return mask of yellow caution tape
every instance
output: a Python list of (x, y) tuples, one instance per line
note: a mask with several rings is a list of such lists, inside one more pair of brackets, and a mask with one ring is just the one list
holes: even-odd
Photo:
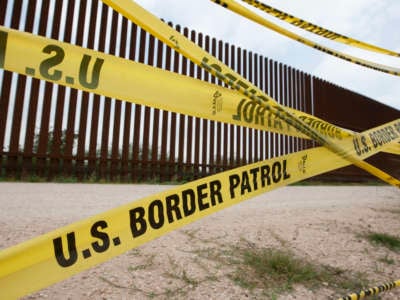
[[(74, 224), (9, 249), (0, 252), (0, 287), (5, 296), (17, 297), (44, 287), (124, 252), (145, 242), (211, 213), (277, 187), (297, 181), (350, 164), (322, 147), (304, 151), (248, 166), (183, 185), (170, 191), (155, 195), (89, 219)], [(230, 106), (230, 102), (239, 101), (238, 95), (233, 91), (179, 75), (64, 43), (0, 27), (0, 66), (8, 70), (30, 75), (50, 81), (109, 96), (178, 111), (193, 113), (192, 104), (184, 99), (202, 99), (196, 112), (203, 111), (200, 116), (213, 117), (212, 106), (216, 90), (224, 98), (222, 107)], [(363, 159), (400, 140), (400, 121), (396, 121), (361, 134), (350, 136), (343, 135), (335, 141), (344, 149)], [(225, 118), (232, 122), (232, 114), (237, 115), (237, 108), (234, 104)], [(219, 112), (214, 115), (216, 120), (220, 117)], [(313, 122), (303, 118), (308, 124)], [(25, 55), (28, 48), (30, 55)], [(176, 105), (164, 104), (172, 102)], [(158, 88), (154, 89), (154, 82)]]
[(392, 144), (392, 145), (383, 151), (384, 152), (397, 155), (400, 155), (400, 144)]
[[(4, 250), (0, 251), (0, 287), (2, 298), (13, 299), (30, 293), (66, 278), (165, 234), (213, 213), (250, 198), (266, 192), (331, 170), (349, 165), (349, 162), (322, 147), (319, 147), (252, 164), (194, 181), (133, 202), (80, 221)], [(364, 159), (386, 147), (375, 143), (371, 137), (383, 131), (391, 132), (393, 136), (392, 142), (400, 141), (400, 119), (356, 135), (353, 140), (340, 141), (342, 147)], [(355, 147), (356, 143), (360, 143), (361, 148)]]
[[(0, 67), (11, 71), (109, 97), (194, 116), (258, 129), (267, 130), (288, 135), (304, 138), (308, 137), (270, 113), (256, 103), (247, 101), (243, 96), (232, 90), (196, 79), (99, 52), (31, 34), (10, 29), (0, 26), (0, 56), (3, 62)], [(352, 132), (334, 126), (315, 117), (302, 112), (287, 108), (293, 114), (297, 116), (324, 135), (339, 140), (353, 136)], [(195, 110), (194, 106), (193, 99), (195, 99)]]
[[(226, 207), (281, 186), (296, 182), (327, 171), (348, 165), (349, 162), (324, 148), (315, 148), (242, 167), (183, 185), (174, 189), (145, 198), (82, 221), (73, 224), (0, 252), (0, 289), (5, 298), (12, 298), (21, 296), (59, 281), (164, 234)], [(85, 49), (0, 27), (0, 67), (57, 83), (121, 99), (129, 99), (143, 103), (149, 98), (154, 100), (153, 106), (162, 105), (166, 98), (166, 94), (154, 94), (154, 90), (167, 91), (171, 99), (177, 98), (174, 109), (178, 111), (189, 109), (181, 103), (182, 98), (197, 99), (197, 94), (179, 94), (182, 76)], [(334, 140), (343, 156), (354, 156), (362, 160), (400, 140), (400, 119), (360, 134)], [(196, 93), (211, 87), (193, 79), (188, 79), (194, 88), (198, 83), (201, 88), (195, 89)], [(214, 99), (215, 90), (211, 90), (204, 99), (208, 99), (208, 108)], [(210, 114), (210, 110), (203, 107), (205, 116)], [(176, 95), (170, 94), (177, 88)], [(172, 83), (173, 89), (167, 89)], [(228, 96), (226, 102), (232, 102)], [(30, 55), (25, 55), (28, 48)], [(29, 43), (32, 38), (35, 42)]]
[(398, 76), (400, 76), (400, 69), (376, 63), (356, 57), (346, 54), (340, 52), (330, 48), (321, 45), (281, 27), (275, 24), (256, 14), (252, 11), (237, 3), (232, 0), (210, 0), (238, 14), (255, 22), (272, 30), (290, 38), (313, 48), (323, 52), (353, 63), (358, 65), (382, 72)]
[[(103, 95), (109, 97), (194, 116), (252, 128), (271, 131), (292, 136), (304, 138), (309, 138), (253, 101), (248, 101), (235, 91), (185, 76), (155, 68), (124, 59), (50, 39), (23, 32), (5, 28), (0, 26), (0, 49), (1, 67), (7, 70), (47, 80), (59, 84)], [(297, 117), (326, 137), (339, 140), (352, 137), (355, 133), (335, 126), (315, 117), (293, 109), (286, 108), (289, 112)], [(392, 144), (384, 151), (400, 155), (400, 144)], [(187, 99), (196, 99), (196, 109), (193, 109), (193, 103)], [(29, 49), (29, 55), (26, 55), (26, 49)], [(154, 88), (155, 81), (158, 88)]]
[(256, 0), (242, 0), (242, 1), (251, 5), (266, 13), (271, 15), (294, 26), (298, 27), (305, 30), (330, 40), (333, 40), (340, 43), (352, 46), (382, 54), (399, 57), (400, 53), (390, 50), (374, 45), (363, 42), (350, 37), (345, 36), (309, 22), (299, 18), (277, 9), (260, 1)]
[(379, 286), (371, 288), (367, 290), (362, 291), (358, 293), (354, 293), (350, 294), (345, 297), (340, 298), (337, 300), (357, 300), (365, 298), (371, 296), (376, 295), (382, 292), (390, 290), (396, 287), (400, 287), (400, 280), (395, 281), (383, 284)]
[(308, 136), (312, 139), (340, 156), (373, 175), (390, 184), (395, 186), (400, 187), (400, 181), (392, 176), (365, 162), (350, 154), (339, 147), (332, 139), (326, 138), (313, 128), (300, 119), (293, 115), (286, 109), (280, 105), (272, 98), (224, 64), (179, 33), (174, 30), (166, 24), (134, 2), (129, 0), (101, 0), (106, 4), (110, 6), (130, 20), (134, 22), (174, 49), (224, 82), (234, 89), (241, 93), (251, 100), (266, 108), (271, 113)]

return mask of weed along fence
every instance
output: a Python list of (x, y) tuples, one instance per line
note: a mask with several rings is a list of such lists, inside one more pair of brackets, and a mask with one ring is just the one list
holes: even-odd
[[(314, 143), (303, 139), (236, 125), (223, 123), (127, 102), (51, 83), (1, 70), (0, 77), (1, 90), (0, 109), (0, 168), (2, 177), (30, 178), (35, 176), (51, 179), (58, 177), (75, 177), (80, 180), (143, 181), (153, 180), (157, 181), (186, 180), (198, 178), (250, 163), (312, 147)], [(221, 85), (221, 82), (160, 41), (98, 0), (72, 1), (16, 1), (8, 1), (0, 13), (0, 25), (96, 50), (156, 67)], [(273, 97), (281, 104), (316, 116), (342, 127), (362, 131), (400, 117), (400, 112), (362, 96), (260, 55), (177, 25), (176, 29)], [(100, 62), (90, 57), (81, 61), (81, 68), (87, 76), (78, 79), (59, 74), (56, 67), (58, 58), (54, 56), (39, 71), (48, 76), (59, 76), (67, 81), (79, 80), (80, 84), (89, 87), (94, 86), (98, 80), (96, 69), (102, 68)], [(325, 174), (323, 179), (355, 180), (367, 175), (354, 166)], [(375, 164), (391, 168), (390, 172), (398, 172), (399, 157), (388, 154), (380, 154), (372, 158)], [(209, 108), (215, 115), (223, 104), (216, 92), (210, 102)], [(250, 122), (251, 106), (239, 117)], [(263, 120), (277, 127), (281, 126), (278, 119)], [(196, 99), (186, 99), (191, 102), (196, 110)], [(358, 118), (354, 119), (353, 111), (359, 111)], [(344, 106), (350, 109), (339, 110)]]

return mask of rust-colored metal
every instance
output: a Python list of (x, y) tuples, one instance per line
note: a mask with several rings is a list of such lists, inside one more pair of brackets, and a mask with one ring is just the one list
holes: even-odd
[[(63, 86), (57, 86), (57, 93), (54, 124), (52, 140), (50, 152), (50, 165), (48, 178), (52, 179), (60, 173), (60, 159), (61, 155), (62, 133), (62, 126), (63, 114), (65, 99), (65, 92), (66, 88)], [(55, 4), (54, 20), (55, 20), (54, 26), (56, 29), (54, 30), (52, 38), (58, 39), (60, 32), (60, 23), (62, 12), (62, 2), (58, 0)]]
[[(10, 94), (12, 81), (12, 73), (4, 70), (0, 98), (0, 151), (3, 153), (8, 145), (5, 145), (5, 132), (7, 123), (8, 115), (8, 110), (10, 98)], [(14, 4), (11, 10), (13, 18), (12, 17), (10, 26), (14, 29), (18, 29), (20, 21), (21, 15), (21, 1), (11, 3)], [(1, 14), (2, 24), (4, 24), (5, 20), (6, 6)], [(4, 162), (8, 160), (5, 158), (3, 163), (3, 155), (0, 155), (0, 167), (3, 168)]]
[[(151, 174), (150, 169), (151, 164), (150, 163), (149, 146), (150, 136), (149, 138), (150, 128), (150, 122), (151, 122), (150, 118), (151, 108), (147, 106), (144, 106), (144, 125), (143, 123), (144, 130), (143, 134), (142, 155), (142, 165), (141, 163), (142, 171), (142, 180), (148, 180)], [(147, 34), (148, 38), (146, 43), (147, 47), (141, 47), (143, 50), (147, 48), (147, 56), (148, 58), (147, 63), (141, 55), (140, 61), (149, 65), (154, 65), (154, 47), (155, 39), (153, 35)]]
[[(289, 106), (289, 101), (288, 96), (289, 98), (288, 89), (288, 76), (287, 65), (283, 65), (283, 84), (284, 88), (283, 95), (284, 99), (283, 104), (284, 105), (287, 107)], [(291, 140), (289, 136), (287, 135), (284, 136), (285, 146), (285, 154), (289, 154), (291, 151)]]
[(120, 138), (121, 116), (121, 107), (122, 105), (121, 100), (115, 100), (114, 113), (114, 119), (112, 139), (111, 160), (111, 180), (114, 181), (119, 180), (120, 174), (121, 174), (120, 169), (120, 165), (121, 161), (120, 156), (120, 151), (119, 144)]
[[(96, 174), (96, 178), (116, 180), (130, 180), (136, 181), (157, 178), (163, 181), (174, 179), (193, 179), (240, 165), (312, 147), (314, 143), (300, 139), (182, 115), (102, 97), (59, 86), (53, 100), (53, 84), (46, 83), (20, 75), (16, 76), (4, 70), (0, 95), (0, 168), (2, 173), (13, 177), (22, 172), (24, 177), (38, 173), (51, 179), (61, 173), (65, 176), (77, 175), (80, 180)], [(280, 103), (309, 113), (343, 127), (361, 131), (399, 117), (400, 112), (370, 99), (248, 51), (184, 28), (183, 34), (234, 69), (274, 98)], [(141, 29), (122, 18), (121, 26), (118, 26), (119, 15), (113, 10), (112, 19), (108, 20), (109, 7), (97, 1), (80, 1), (75, 12), (75, 0), (67, 2), (64, 42), (70, 42), (75, 39), (75, 43), (93, 49), (95, 45), (96, 23), (100, 26), (99, 33), (98, 50), (116, 55), (117, 35), (120, 35), (118, 56), (124, 57), (129, 43), (129, 59), (155, 66), (217, 84), (224, 84)], [(39, 21), (39, 35), (46, 36), (49, 15), (55, 16), (50, 30), (52, 38), (59, 39), (62, 2), (58, 0), (52, 7), (49, 0), (39, 0), (41, 11), (35, 12), (37, 0), (28, 1), (28, 10), (25, 20), (21, 20), (22, 0), (6, 3), (14, 6), (0, 11), (0, 24), (4, 24), (7, 11), (12, 11), (11, 21), (7, 26), (17, 29), (25, 24), (25, 31), (32, 32), (35, 19)], [(394, 174), (398, 174), (399, 158), (388, 155), (377, 155), (369, 160), (373, 163), (381, 166)], [(328, 174), (326, 178), (354, 178), (369, 176), (352, 167)], [(84, 41), (84, 23), (89, 16), (88, 40)], [(11, 139), (5, 143), (6, 128), (10, 128)], [(16, 91), (15, 99), (10, 99), (10, 91), (15, 85)], [(44, 83), (44, 99), (39, 101), (40, 89)], [(50, 110), (54, 109), (54, 122), (50, 117)], [(107, 37), (111, 45), (105, 50)], [(89, 97), (93, 100), (89, 113)], [(79, 113), (79, 127), (75, 122)], [(106, 36), (110, 26), (111, 37)], [(174, 26), (181, 33), (181, 26)], [(113, 123), (112, 136), (109, 126)], [(87, 134), (91, 134), (87, 145)], [(97, 15), (100, 4), (101, 14)], [(85, 13), (89, 4), (89, 14)], [(101, 145), (98, 154), (98, 141)], [(9, 110), (10, 102), (14, 106)]]
[[(99, 118), (101, 101), (101, 97), (94, 93), (92, 104), (92, 114), (90, 124), (90, 139), (89, 144), (88, 163), (88, 167), (87, 176), (92, 179), (96, 179), (99, 177), (97, 165), (97, 155), (99, 123)], [(96, 24), (97, 18), (98, 1), (93, 1), (92, 4), (90, 23), (91, 28)], [(105, 34), (100, 34), (98, 47), (99, 51), (104, 52), (105, 46)], [(100, 32), (105, 32), (105, 23), (102, 19), (100, 26)], [(126, 18), (125, 20), (126, 24)]]
[[(16, 96), (14, 102), (14, 108), (11, 129), (11, 134), (12, 138), (10, 139), (9, 148), (9, 153), (7, 161), (7, 172), (11, 177), (15, 177), (19, 171), (18, 159), (19, 157), (19, 143), (21, 126), (23, 105), (24, 105), (24, 98), (26, 83), (26, 76), (18, 75), (16, 80), (17, 84)], [(21, 19), (22, 1), (15, 1), (14, 4), (13, 13), (16, 13), (15, 19), (13, 20), (14, 26), (20, 23)]]
[[(252, 128), (245, 128), (248, 133), (247, 146), (248, 144), (248, 156), (247, 163), (253, 163), (255, 160), (256, 154), (255, 154), (253, 149), (254, 139), (254, 129)], [(253, 54), (252, 52), (248, 52), (248, 57), (247, 55), (248, 61), (248, 80), (254, 84), (255, 82), (253, 76)]]
[[(67, 123), (67, 127), (65, 135), (65, 145), (63, 159), (63, 175), (68, 177), (72, 175), (73, 170), (72, 155), (73, 148), (76, 135), (75, 132), (75, 122), (77, 101), (78, 91), (75, 89), (70, 89)], [(68, 4), (67, 18), (68, 26), (66, 26), (65, 37), (65, 42), (72, 42), (72, 24), (73, 19), (76, 14), (74, 7), (75, 7), (75, 1), (70, 1)], [(104, 6), (103, 9), (104, 12)]]
[[(230, 124), (229, 127), (229, 149), (228, 156), (226, 159), (226, 164), (225, 168), (228, 168), (228, 164), (232, 169), (234, 167), (235, 163), (235, 138), (234, 140), (235, 125)], [(229, 45), (231, 46), (228, 46), (225, 53), (225, 57), (227, 65), (231, 67), (230, 68), (234, 70), (235, 68), (235, 49), (234, 45)]]
[[(121, 180), (125, 182), (125, 181), (129, 181), (128, 173), (129, 173), (129, 158), (130, 143), (129, 145), (130, 140), (131, 118), (132, 108), (132, 104), (128, 102), (124, 102), (125, 106), (124, 121), (122, 144), (121, 163)], [(157, 121), (158, 123), (158, 119), (157, 117)]]
[(167, 111), (163, 111), (162, 118), (162, 124), (161, 145), (160, 166), (160, 177), (161, 181), (167, 181), (167, 174), (166, 176), (167, 168), (167, 151), (168, 131), (168, 113)]
[[(40, 121), (39, 138), (37, 152), (38, 157), (37, 160), (37, 174), (41, 177), (47, 176), (48, 167), (46, 155), (47, 156), (49, 141), (49, 123), (51, 103), (53, 88), (53, 84), (46, 82), (45, 85), (43, 99), (41, 119)], [(47, 23), (49, 15), (49, 0), (44, 0), (42, 3), (42, 13), (40, 21), (39, 30), (39, 34), (45, 36), (47, 27)], [(52, 29), (52, 36), (54, 32)]]
[[(194, 149), (194, 157), (193, 168), (194, 178), (196, 179), (200, 177), (200, 149), (201, 142), (200, 137), (201, 119), (196, 117), (194, 126), (195, 124), (194, 132), (195, 130)], [(201, 79), (202, 73), (202, 69), (196, 65), (195, 64), (194, 68), (196, 72), (196, 77), (197, 79)], [(197, 36), (197, 43), (201, 48), (203, 45), (203, 36), (200, 32)], [(192, 30), (191, 36), (191, 40), (196, 43), (196, 33)]]

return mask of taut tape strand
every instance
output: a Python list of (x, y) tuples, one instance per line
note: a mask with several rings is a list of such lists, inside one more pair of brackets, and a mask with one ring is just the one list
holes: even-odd
[[(62, 280), (102, 262), (106, 261), (129, 250), (206, 216), (265, 192), (332, 170), (349, 165), (349, 162), (322, 147), (318, 147), (248, 165), (204, 178), (147, 197), (80, 221), (4, 250), (0, 251), (0, 287), (2, 298), (11, 299), (28, 294)], [(361, 154), (360, 158), (364, 159), (383, 149), (385, 145), (375, 147), (370, 135), (383, 129), (396, 131), (398, 136), (393, 142), (400, 141), (400, 119), (359, 134), (355, 137), (364, 141), (366, 145), (375, 150)], [(356, 152), (351, 140), (342, 140), (342, 146)]]
[[(121, 58), (31, 34), (6, 28), (0, 26), (0, 38), (7, 42), (7, 49), (0, 47), (0, 56), (4, 58), (3, 67), (7, 70), (49, 81), (62, 85), (88, 91), (106, 96), (153, 107), (217, 121), (269, 131), (302, 138), (309, 138), (254, 102), (248, 102), (239, 94), (231, 89), (225, 88), (185, 76), (155, 68)], [(335, 126), (308, 114), (289, 108), (285, 108), (290, 112), (307, 123), (322, 135), (338, 140), (353, 137), (355, 133)], [(89, 71), (81, 66), (85, 57), (90, 58), (90, 62), (102, 62), (96, 73)], [(396, 154), (400, 154), (400, 144), (392, 144), (384, 150)], [(87, 74), (97, 82), (96, 86), (87, 84)], [(391, 139), (389, 134), (387, 138), (378, 140), (379, 143), (386, 143)], [(193, 103), (187, 99), (196, 99), (196, 109), (193, 109)], [(60, 57), (57, 61), (49, 62), (50, 57)], [(49, 48), (54, 51), (47, 53)], [(155, 83), (158, 88), (154, 88)]]
[[(349, 164), (350, 163), (322, 147), (288, 155), (240, 168), (186, 184), (166, 192), (157, 194), (74, 224), (0, 252), (0, 286), (3, 294), (10, 298), (18, 297), (59, 281), (164, 234), (226, 207), (281, 186), (299, 181)], [(169, 84), (177, 85), (182, 76), (93, 51), (48, 39), (6, 29), (2, 27), (0, 31), (0, 37), (4, 42), (0, 50), (0, 56), (4, 57), (4, 68), (50, 81), (109, 96), (134, 101), (135, 97), (147, 104), (144, 99), (149, 98), (154, 99), (163, 95), (151, 93), (155, 90), (151, 84), (158, 83), (161, 90), (166, 89)], [(340, 147), (364, 159), (400, 141), (400, 119), (362, 133), (336, 140)], [(211, 93), (206, 93), (207, 104), (216, 87), (192, 79), (187, 79), (197, 93), (209, 88), (213, 89)], [(59, 55), (64, 56), (65, 62), (58, 64), (50, 63), (49, 59)], [(178, 94), (171, 94), (172, 89), (161, 98), (178, 96), (182, 90), (178, 89)], [(96, 69), (97, 63), (97, 71), (89, 72), (84, 62)], [(180, 106), (162, 107), (182, 111)], [(164, 102), (153, 102), (152, 106), (157, 107)], [(226, 102), (235, 101), (235, 98), (226, 97)], [(181, 102), (182, 98), (178, 98), (177, 105)], [(25, 55), (28, 48), (30, 55)]]
[(320, 51), (358, 65), (389, 74), (397, 76), (400, 76), (400, 69), (376, 63), (363, 59), (346, 54), (340, 52), (330, 48), (326, 47), (294, 33), (273, 23), (258, 15), (253, 12), (245, 7), (232, 0), (210, 0), (238, 14), (259, 24), (283, 35), (304, 44)]
[[(256, 102), (249, 102), (241, 95), (233, 90), (196, 79), (121, 58), (35, 35), (10, 29), (0, 26), (0, 38), (6, 42), (8, 47), (0, 47), (0, 56), (4, 58), (3, 69), (63, 85), (131, 102), (208, 119), (304, 138), (308, 137), (259, 106)], [(302, 119), (317, 130), (323, 135), (339, 140), (351, 137), (353, 133), (334, 126), (315, 117), (302, 112), (287, 108), (292, 113)], [(193, 110), (193, 103), (190, 99), (197, 99)], [(94, 68), (97, 62), (98, 67)]]
[(256, 0), (240, 0), (251, 5), (266, 13), (271, 15), (285, 22), (330, 40), (333, 40), (337, 42), (370, 51), (391, 56), (400, 57), (400, 53), (361, 41), (355, 39), (332, 31), (299, 18), (277, 9), (260, 1)]
[(332, 140), (323, 136), (313, 128), (289, 112), (272, 98), (224, 64), (163, 22), (134, 2), (129, 0), (101, 0), (105, 3), (110, 6), (130, 20), (134, 22), (189, 59), (223, 81), (229, 86), (238, 91), (249, 99), (249, 101), (255, 101), (276, 116), (286, 123), (294, 127), (320, 144), (326, 147), (333, 152), (373, 175), (390, 184), (400, 188), (400, 181), (392, 176), (365, 162), (350, 154), (342, 149)]

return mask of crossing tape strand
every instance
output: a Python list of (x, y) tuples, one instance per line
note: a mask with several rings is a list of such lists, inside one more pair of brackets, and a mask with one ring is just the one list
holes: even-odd
[(357, 300), (365, 298), (371, 296), (379, 294), (379, 293), (387, 291), (397, 287), (400, 287), (400, 280), (397, 280), (392, 282), (386, 283), (376, 287), (370, 288), (367, 290), (362, 291), (358, 293), (354, 293), (350, 294), (345, 297), (340, 298), (337, 300)]
[[(9, 248), (0, 251), (0, 288), (2, 297), (9, 299), (18, 298), (53, 284), (118, 255), (204, 217), (250, 198), (283, 186), (351, 164), (322, 146), (251, 164), (184, 184), (163, 192), (152, 195), (69, 225)], [(356, 138), (364, 141), (368, 147), (375, 147), (369, 136), (384, 129), (396, 131), (398, 137), (391, 142), (398, 142), (400, 138), (400, 119), (358, 134)], [(341, 146), (355, 152), (351, 139), (339, 141)], [(383, 149), (386, 145), (378, 146), (373, 150), (360, 156), (362, 160)]]
[(358, 65), (378, 71), (397, 76), (400, 76), (400, 69), (380, 64), (346, 54), (324, 46), (314, 42), (308, 39), (290, 31), (275, 24), (271, 22), (243, 6), (232, 0), (210, 0), (238, 14), (259, 24), (285, 36), (325, 53), (339, 58)]
[[(253, 101), (249, 101), (243, 96), (234, 90), (168, 71), (148, 66), (143, 64), (51, 39), (7, 28), (0, 26), (0, 56), (4, 59), (1, 67), (7, 70), (62, 85), (110, 97), (148, 106), (202, 118), (279, 133), (302, 138), (309, 138), (289, 124), (283, 122)], [(354, 132), (337, 127), (314, 116), (289, 108), (285, 108), (317, 130), (323, 135), (338, 140), (352, 137)], [(192, 99), (196, 99), (195, 104), (195, 110)]]
[(316, 130), (292, 114), (273, 99), (227, 66), (173, 29), (133, 1), (127, 0), (101, 0), (106, 4), (112, 7), (118, 12), (144, 29), (192, 61), (248, 98), (249, 100), (254, 101), (263, 107), (286, 123), (294, 127), (318, 143), (362, 169), (388, 183), (400, 188), (400, 181), (392, 176), (349, 153), (340, 148), (333, 140), (323, 136)]
[[(86, 220), (74, 224), (0, 252), (0, 288), (6, 297), (12, 298), (21, 296), (54, 283), (111, 258), (148, 241), (226, 207), (281, 186), (292, 183), (338, 168), (349, 165), (348, 161), (321, 147), (280, 157), (219, 174), (181, 186), (169, 191), (151, 196)], [(228, 95), (237, 95), (233, 91), (188, 78), (183, 81), (184, 76), (160, 70), (112, 56), (49, 39), (0, 27), (0, 58), (2, 68), (54, 82), (111, 97), (149, 104), (155, 107), (172, 108), (179, 112), (190, 110), (185, 106), (161, 106), (165, 103), (177, 96), (176, 105), (182, 104), (187, 96), (193, 99), (202, 94), (202, 90), (211, 89), (205, 95), (204, 116), (210, 117), (210, 103), (216, 88), (225, 98), (224, 103), (238, 100)], [(342, 137), (335, 139), (341, 148), (364, 159), (400, 141), (400, 119), (362, 133)], [(154, 94), (157, 90), (169, 92), (161, 94)], [(193, 87), (195, 94), (187, 94)], [(153, 99), (151, 103), (144, 100), (148, 98)], [(155, 98), (163, 98), (159, 103)], [(181, 89), (188, 85), (188, 90)], [(231, 109), (236, 113), (236, 106)]]
[[(153, 107), (217, 121), (269, 131), (302, 138), (309, 138), (289, 124), (284, 122), (253, 101), (248, 101), (242, 96), (233, 90), (174, 73), (113, 56), (50, 39), (6, 28), (0, 26), (0, 56), (3, 62), (1, 66), (7, 70), (64, 85), (92, 92), (106, 96)], [(321, 135), (334, 139), (352, 138), (355, 132), (340, 128), (308, 114), (289, 108), (285, 108), (291, 113), (318, 131)], [(384, 151), (394, 154), (400, 154), (400, 144), (392, 144)], [(187, 99), (196, 99), (196, 109), (193, 109), (193, 104)], [(386, 142), (391, 138), (389, 137), (379, 142)], [(154, 88), (155, 83), (158, 88)]]
[[(15, 297), (28, 293), (70, 276), (166, 233), (226, 207), (272, 189), (328, 171), (333, 168), (349, 165), (347, 161), (324, 148), (316, 148), (258, 163), (189, 183), (165, 193), (160, 193), (100, 215), (71, 225), (49, 234), (0, 252), (0, 285), (6, 296)], [(133, 75), (122, 67), (121, 61), (116, 58), (109, 63), (102, 56), (91, 56), (88, 52), (71, 58), (73, 67), (79, 66), (79, 70), (65, 66), (61, 69), (61, 63), (66, 55), (70, 53), (69, 45), (64, 45), (65, 49), (54, 42), (45, 45), (39, 52), (41, 56), (37, 65), (28, 64), (35, 54), (30, 52), (31, 57), (23, 59), (28, 48), (16, 47), (15, 52), (20, 55), (9, 55), (11, 44), (18, 43), (18, 35), (9, 34), (4, 28), (0, 35), (0, 62), (5, 69), (11, 64), (19, 65), (21, 73), (33, 76), (40, 76), (49, 81), (72, 85), (78, 82), (78, 88), (100, 93), (99, 87), (106, 84), (100, 74), (107, 73), (115, 75), (108, 83), (113, 88), (116, 98), (124, 99), (124, 91), (120, 91), (119, 79)], [(394, 143), (399, 143), (400, 124), (398, 120), (352, 137), (336, 141), (340, 149), (349, 155), (358, 155), (360, 159), (364, 159)], [(160, 83), (157, 77), (140, 73), (136, 77), (148, 76), (148, 85), (137, 87), (143, 90), (142, 98), (146, 98), (148, 89), (154, 89), (154, 82)], [(25, 34), (19, 41), (23, 45), (25, 38), (30, 35)], [(386, 143), (377, 143), (387, 137), (391, 139)], [(106, 66), (112, 68), (106, 72)]]
[[(296, 137), (304, 138), (308, 137), (270, 113), (255, 102), (250, 102), (233, 90), (199, 80), (110, 55), (27, 33), (18, 31), (0, 26), (0, 57), (3, 61), (2, 68), (14, 72), (53, 82), (54, 83), (103, 95), (112, 98), (122, 99), (130, 102), (202, 118), (279, 133)], [(346, 129), (339, 128), (316, 117), (290, 108), (285, 108), (292, 114), (301, 119), (318, 131), (322, 135), (339, 140), (352, 137), (355, 133)], [(385, 151), (400, 155), (400, 144), (391, 144)], [(187, 99), (196, 99), (196, 109), (193, 109), (193, 103)], [(86, 69), (85, 61), (89, 62)], [(386, 142), (387, 139), (378, 142)]]
[(240, 0), (255, 7), (260, 10), (281, 20), (292, 25), (315, 34), (317, 35), (336, 42), (374, 52), (391, 56), (400, 57), (400, 53), (390, 50), (381, 47), (357, 40), (353, 38), (337, 33), (299, 18), (277, 9), (260, 1), (256, 0)]

